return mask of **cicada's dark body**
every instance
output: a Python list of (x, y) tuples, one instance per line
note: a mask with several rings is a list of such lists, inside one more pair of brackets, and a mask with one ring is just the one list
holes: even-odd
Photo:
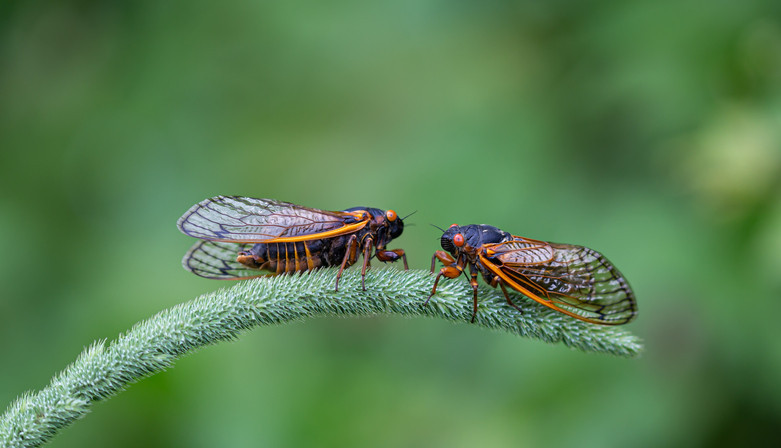
[(457, 278), (468, 265), (471, 274), (470, 283), (473, 289), (473, 323), (477, 312), (477, 277), (478, 271), (487, 283), (493, 287), (500, 286), (508, 303), (520, 311), (519, 307), (513, 303), (506, 289), (507, 286), (544, 305), (565, 314), (591, 323), (607, 325), (618, 325), (630, 322), (637, 315), (637, 307), (634, 295), (627, 281), (617, 269), (600, 252), (581, 246), (552, 243), (516, 236), (489, 225), (474, 225), (458, 226), (454, 224), (444, 232), (441, 238), (441, 245), (444, 251), (437, 251), (432, 258), (431, 272), (435, 271), (435, 262), (438, 258), (444, 265), (437, 276), (429, 300), (435, 293), (440, 277)]
[(182, 260), (184, 268), (204, 278), (233, 280), (276, 274), (309, 271), (320, 267), (339, 266), (335, 289), (345, 268), (352, 265), (363, 255), (362, 281), (373, 253), (382, 262), (402, 260), (407, 270), (406, 255), (402, 249), (386, 250), (386, 244), (403, 233), (403, 220), (392, 210), (385, 211), (368, 207), (356, 207), (340, 211), (325, 211), (268, 199), (217, 196), (195, 205), (179, 219), (177, 225), (183, 233), (203, 240), (192, 247)]

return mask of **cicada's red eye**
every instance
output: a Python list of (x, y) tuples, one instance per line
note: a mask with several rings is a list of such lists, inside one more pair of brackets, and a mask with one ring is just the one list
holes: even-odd
[(389, 211), (386, 211), (386, 218), (389, 222), (393, 222), (397, 219), (397, 215), (395, 211), (391, 210), (387, 210)]
[(455, 224), (452, 224), (448, 227), (450, 228), (457, 227), (457, 224), (453, 223)]
[(458, 247), (462, 247), (464, 244), (464, 238), (462, 234), (458, 233), (454, 235), (453, 239), (454, 245)]

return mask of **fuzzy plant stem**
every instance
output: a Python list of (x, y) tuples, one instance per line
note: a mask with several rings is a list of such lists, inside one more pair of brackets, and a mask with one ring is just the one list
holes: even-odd
[(500, 291), (484, 286), (479, 291), (480, 302), (476, 322), (469, 324), (472, 314), (471, 289), (463, 279), (441, 281), (436, 295), (424, 306), (434, 279), (427, 271), (384, 269), (369, 270), (365, 280), (366, 291), (362, 291), (358, 270), (345, 271), (338, 292), (334, 292), (335, 269), (324, 269), (309, 274), (280, 276), (243, 281), (165, 310), (135, 326), (112, 342), (98, 341), (86, 348), (74, 362), (54, 377), (49, 385), (39, 392), (24, 394), (11, 404), (0, 418), (0, 447), (33, 447), (49, 441), (58, 431), (86, 414), (94, 403), (112, 396), (130, 384), (172, 366), (177, 358), (200, 347), (235, 338), (244, 330), (260, 325), (278, 324), (318, 316), (363, 316), (392, 313), (407, 316), (429, 316), (486, 328), (503, 330), (582, 350), (631, 357), (643, 350), (640, 341), (625, 329), (588, 324), (549, 309), (520, 295), (514, 297), (524, 310), (523, 315), (508, 305)]

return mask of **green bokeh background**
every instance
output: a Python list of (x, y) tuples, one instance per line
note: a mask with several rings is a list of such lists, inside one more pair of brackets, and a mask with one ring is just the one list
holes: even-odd
[(523, 236), (587, 245), (603, 252), (627, 275), (637, 294), (641, 315), (629, 328), (646, 340), (647, 352), (638, 360), (615, 359), (442, 321), (389, 317), (317, 320), (250, 331), (238, 341), (207, 348), (178, 362), (175, 368), (130, 387), (57, 436), (50, 446), (343, 446), (573, 446), (586, 447), (742, 445), (769, 441), (781, 424), (781, 12), (779, 1), (394, 1), (99, 2), (83, 1), (3, 1), (0, 19), (0, 408), (27, 389), (40, 389), (94, 339), (112, 339), (141, 319), (223, 285), (184, 272), (178, 260), (193, 241), (176, 231), (175, 220), (192, 204), (219, 193), (274, 198), (330, 210), (365, 204), (414, 214), (396, 245), (408, 251), (411, 267), (426, 269), (440, 233), (428, 224), (489, 223)]

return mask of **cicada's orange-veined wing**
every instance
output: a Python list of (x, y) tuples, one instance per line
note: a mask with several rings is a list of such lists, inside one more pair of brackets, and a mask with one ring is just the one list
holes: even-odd
[(568, 315), (592, 323), (607, 325), (618, 325), (630, 322), (638, 312), (633, 292), (622, 274), (599, 252), (581, 246), (551, 243), (514, 236), (514, 240), (485, 246), (479, 256), (480, 261), (506, 284), (537, 302)]
[(222, 280), (239, 280), (267, 276), (272, 274), (260, 274), (258, 270), (249, 268), (237, 261), (237, 254), (242, 251), (249, 251), (254, 243), (227, 243), (207, 240), (196, 243), (185, 255), (182, 260), (182, 264), (185, 269), (201, 277)]
[(217, 196), (203, 201), (195, 205), (182, 216), (177, 223), (178, 228), (187, 235), (197, 238), (211, 241), (241, 243), (280, 243), (305, 241), (313, 239), (327, 238), (356, 232), (365, 226), (369, 220), (368, 214), (357, 212), (337, 212), (318, 210), (280, 201), (242, 197)]

